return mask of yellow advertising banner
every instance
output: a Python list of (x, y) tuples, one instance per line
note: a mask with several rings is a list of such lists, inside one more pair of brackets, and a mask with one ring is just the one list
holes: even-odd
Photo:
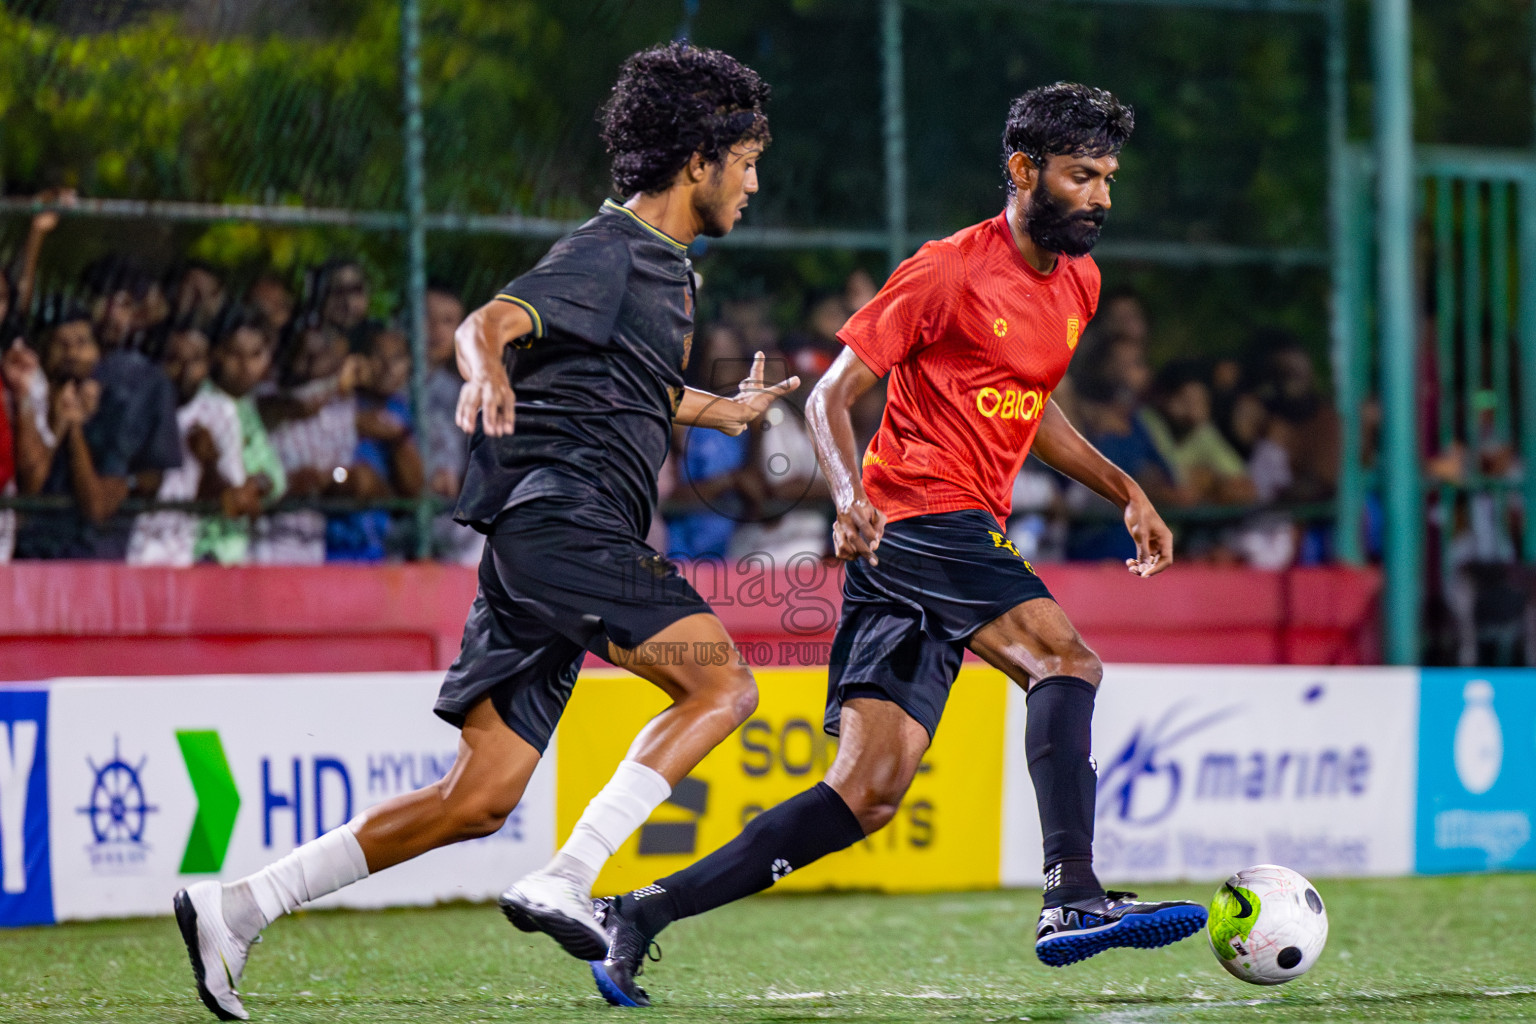
[[(1007, 680), (986, 666), (967, 666), (956, 681), (939, 731), (895, 819), (887, 827), (854, 847), (785, 877), (777, 887), (790, 890), (867, 889), (895, 892), (989, 888), (999, 886)], [(643, 886), (691, 863), (734, 838), (752, 816), (820, 782), (836, 753), (836, 740), (822, 732), (827, 677), (824, 667), (757, 670), (760, 702), (755, 714), (702, 762), (606, 866), (593, 891), (606, 894)], [(592, 796), (607, 782), (637, 731), (668, 702), (658, 689), (626, 672), (584, 672), (559, 727), (557, 755), (557, 835), (563, 843)]]

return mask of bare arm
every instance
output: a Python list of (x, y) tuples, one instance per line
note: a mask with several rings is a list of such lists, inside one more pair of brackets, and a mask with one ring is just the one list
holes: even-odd
[(99, 524), (114, 514), (128, 494), (128, 480), (123, 477), (104, 476), (97, 473), (83, 430), (83, 424), (72, 424), (65, 432), (59, 443), (65, 446), (68, 454), (74, 493), (83, 514), (90, 522)]
[[(37, 266), (46, 236), (56, 228), (60, 216), (57, 211), (51, 210), (38, 213), (33, 216), (28, 236), (24, 244), (20, 270), (17, 278), (15, 294), (12, 298), (12, 308), (24, 312), (29, 310), (35, 288)], [(72, 203), (75, 197), (74, 189), (47, 190), (38, 196), (41, 201)]]
[(391, 447), (391, 480), (397, 493), (402, 497), (415, 498), (421, 494), (425, 477), (423, 461), (418, 447), (413, 439), (406, 437)]
[(755, 355), (748, 377), (740, 383), (737, 396), (725, 397), (690, 387), (685, 389), (674, 420), (679, 424), (717, 429), (731, 436), (739, 435), (778, 398), (794, 391), (800, 384), (797, 375), (770, 387), (763, 378), (765, 357), (760, 350)]
[(13, 397), (16, 414), (13, 429), (16, 460), (16, 481), (21, 494), (33, 495), (42, 490), (55, 450), (44, 437), (38, 426), (39, 409), (34, 405), (34, 385), (42, 374), (37, 355), (18, 337), (13, 341), (0, 358), (0, 376)]
[(1127, 560), (1127, 567), (1136, 575), (1148, 577), (1164, 570), (1173, 562), (1172, 535), (1141, 487), (1134, 479), (1098, 452), (1070, 423), (1054, 401), (1050, 400), (1046, 405), (1032, 448), (1033, 453), (1046, 464), (1088, 487), (1123, 511), (1126, 526), (1136, 544), (1138, 557)]
[(21, 494), (34, 495), (39, 493), (46, 479), (53, 456), (53, 450), (47, 445), (38, 429), (35, 412), (31, 403), (31, 397), (24, 389), (13, 392), (17, 416), (13, 425), (16, 451), (16, 480)]
[(493, 300), (472, 312), (457, 329), (455, 335), (457, 366), (466, 383), (462, 387), (455, 421), (465, 433), (474, 433), (477, 414), (482, 418), (485, 432), (488, 436), (509, 436), (514, 430), (515, 397), (503, 361), (505, 348), (511, 342), (534, 332), (534, 324), (527, 310), (515, 303)]
[(861, 459), (857, 450), (850, 411), (855, 402), (878, 383), (879, 379), (851, 348), (845, 348), (827, 373), (812, 391), (807, 406), (807, 417), (818, 460), (831, 492), (837, 516), (834, 532), (834, 552), (840, 559), (865, 558), (872, 565), (878, 564), (876, 553), (886, 521), (885, 514), (871, 504), (861, 482)]

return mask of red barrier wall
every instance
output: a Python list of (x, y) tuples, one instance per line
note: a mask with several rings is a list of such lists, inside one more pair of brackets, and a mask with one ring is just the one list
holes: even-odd
[[(474, 570), (438, 565), (153, 569), (103, 563), (52, 562), (0, 565), (0, 680), (30, 680), (72, 675), (134, 675), (444, 669), (457, 653), (465, 612), (475, 593)], [(1184, 565), (1151, 580), (1138, 580), (1114, 566), (1041, 565), (1043, 576), (1088, 642), (1106, 661), (1128, 663), (1369, 664), (1379, 661), (1378, 614), (1380, 574), (1372, 569), (1318, 568), (1275, 573)], [(689, 573), (754, 663), (824, 664), (836, 617), (841, 574), (835, 567), (804, 565), (799, 572), (696, 566)]]

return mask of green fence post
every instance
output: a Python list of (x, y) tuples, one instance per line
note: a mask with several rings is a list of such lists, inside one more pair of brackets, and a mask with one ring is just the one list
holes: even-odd
[(1525, 513), (1523, 556), (1526, 563), (1536, 565), (1536, 166), (1528, 167), (1520, 183), (1518, 239), (1519, 267), (1519, 310), (1518, 333), (1520, 354), (1519, 367), (1522, 394), (1520, 404), (1520, 447), (1525, 463), (1522, 484)]
[(1419, 453), (1415, 418), (1415, 347), (1413, 158), (1412, 137), (1413, 110), (1410, 83), (1410, 28), (1407, 0), (1377, 0), (1372, 6), (1373, 51), (1375, 56), (1375, 120), (1378, 202), (1378, 311), (1383, 409), (1382, 453), (1384, 488), (1385, 534), (1384, 574), (1385, 656), (1389, 664), (1408, 665), (1418, 662), (1422, 582), (1422, 504), (1419, 485)]
[[(1483, 324), (1483, 190), (1481, 181), (1469, 179), (1463, 182), (1462, 225), (1462, 378), (1463, 440), (1470, 452), (1476, 449), (1479, 438), (1479, 404), (1475, 398), (1485, 385), (1484, 377), (1482, 328)], [(1479, 474), (1475, 459), (1469, 459), (1467, 482), (1474, 485)]]
[(907, 254), (907, 184), (905, 160), (906, 141), (901, 0), (883, 0), (882, 8), (884, 149), (886, 188), (887, 250), (889, 269), (893, 270)]
[(1362, 367), (1357, 351), (1360, 341), (1352, 331), (1352, 313), (1364, 299), (1360, 292), (1360, 269), (1352, 259), (1353, 246), (1350, 234), (1359, 185), (1351, 174), (1347, 142), (1345, 23), (1342, 0), (1327, 0), (1327, 138), (1329, 209), (1329, 257), (1333, 299), (1331, 315), (1335, 402), (1341, 418), (1342, 432), (1341, 465), (1335, 512), (1335, 549), (1341, 562), (1357, 565), (1363, 562), (1361, 530), (1365, 490), (1360, 403), (1355, 400)]
[(407, 248), (406, 325), (412, 353), (410, 388), (413, 416), (425, 470), (421, 494), (416, 504), (417, 557), (423, 560), (432, 556), (431, 529), (434, 505), (429, 484), (432, 468), (429, 461), (426, 385), (427, 366), (425, 301), (426, 263), (423, 127), (420, 84), (420, 13), (418, 0), (401, 0), (401, 45), (402, 105), (404, 121), (404, 171)]
[[(1455, 360), (1455, 332), (1456, 328), (1454, 179), (1446, 175), (1433, 178), (1434, 194), (1434, 241), (1436, 313), (1435, 359), (1438, 399), (1436, 407), (1437, 429), (1436, 433), (1437, 455), (1450, 451), (1456, 436), (1455, 409), (1455, 382), (1457, 378)], [(1454, 490), (1448, 483), (1438, 487), (1438, 505), (1442, 530), (1448, 533), (1454, 526)], [(1450, 546), (1443, 542), (1440, 546), (1440, 570), (1443, 576), (1449, 574)]]
[(1494, 432), (1499, 443), (1507, 443), (1511, 437), (1511, 419), (1514, 395), (1510, 371), (1510, 351), (1511, 347), (1509, 294), (1510, 266), (1508, 245), (1509, 231), (1509, 181), (1500, 180), (1491, 183), (1488, 230), (1489, 236), (1489, 287), (1488, 294), (1491, 349), (1490, 386), (1496, 398)]

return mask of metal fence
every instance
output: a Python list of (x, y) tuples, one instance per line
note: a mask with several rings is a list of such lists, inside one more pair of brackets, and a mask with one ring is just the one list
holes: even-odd
[[(217, 2), (93, 4), (24, 0), (0, 6), (15, 57), (0, 150), (26, 149), (29, 102), (51, 104), (50, 118), (78, 104), (80, 163), (92, 167), (93, 195), (61, 209), (70, 218), (95, 220), (109, 233), (128, 223), (160, 225), (174, 237), (207, 239), (211, 224), (237, 253), (240, 229), (264, 232), (255, 247), (283, 246), (299, 263), (310, 231), (363, 246), (372, 265), (397, 272), (402, 283), (388, 298), (401, 309), (414, 349), (413, 401), (423, 404), (424, 289), (430, 265), (458, 267), (471, 291), (486, 292), (510, 269), (485, 253), (531, 255), (582, 218), (601, 162), (586, 113), (546, 128), (515, 66), (479, 62), (499, 49), (522, 55), (534, 74), (561, 81), (562, 63), (548, 52), (611, 66), (629, 49), (681, 32), (733, 31), (748, 39), (753, 5), (684, 4), (627, 6), (594, 0), (584, 19), (544, 17), (538, 5), (477, 0), (399, 0), (398, 6), (272, 0), (239, 6)], [(991, 89), (1002, 97), (1022, 75), (1007, 70), (933, 88), (943, 75), (922, 62), (963, 12), (979, 65), (998, 68), (1014, 50), (1030, 54), (1023, 78), (1089, 69), (1111, 76), (1138, 59), (1134, 42), (1164, 10), (1196, 12), (1258, 37), (1295, 30), (1309, 92), (1273, 101), (1317, 130), (1292, 130), (1288, 170), (1323, 183), (1327, 209), (1263, 238), (1239, 204), (1203, 220), (1194, 200), (1157, 210), (1144, 198), (1095, 252), (1110, 271), (1119, 266), (1320, 274), (1334, 300), (1329, 327), (1339, 409), (1348, 426), (1338, 520), (1340, 556), (1360, 560), (1357, 524), (1371, 481), (1363, 462), (1358, 411), (1372, 370), (1369, 268), (1375, 209), (1361, 198), (1362, 162), (1350, 154), (1347, 0), (1052, 0), (1020, 6), (982, 0), (868, 0), (860, 3), (809, 6), (771, 58), (789, 77), (776, 102), (803, 145), (826, 145), (827, 162), (878, 159), (879, 197), (851, 191), (833, 165), (793, 183), (764, 209), (766, 224), (741, 227), (714, 246), (781, 253), (859, 252), (893, 263), (923, 240), (951, 229), (948, 192), (985, 199), (985, 166), (975, 182), (952, 169), (982, 161), (984, 148), (944, 130), (965, 120), (954, 101)], [(1479, 309), (1512, 311), (1529, 341), (1529, 272), (1512, 280), (1463, 259), (1464, 297), (1493, 288)], [(856, 90), (879, 110), (878, 127), (860, 120), (818, 137), (816, 89)], [(158, 116), (202, 89), (202, 77), (245, 75), (244, 99), (179, 121)], [(105, 136), (91, 128), (125, 119), (93, 119), (91, 75), (120, 86), (112, 103), (139, 105), (137, 137)], [(1529, 205), (1529, 164), (1498, 177), (1486, 200), (1491, 223)], [(1459, 187), (1467, 210), (1480, 187), (1444, 184), (1477, 175), (1464, 167), (1424, 165), (1439, 205)], [(48, 205), (12, 195), (0, 200), (0, 242), (15, 237), (14, 224)], [(1459, 377), (1465, 388), (1500, 393), (1516, 379), (1494, 363)], [(1063, 43), (1079, 27), (1124, 47), (1076, 56)], [(501, 156), (469, 167), (469, 132), (492, 136)], [(202, 33), (183, 41), (170, 29), (127, 31), (158, 19), (191, 19)], [(179, 145), (219, 171), (194, 181), (174, 157)], [(1220, 110), (1185, 98), (1189, 83), (1169, 82), (1165, 103), (1180, 110)], [(355, 11), (365, 15), (328, 51), (311, 45)], [(1147, 193), (1174, 193), (1165, 168), (1147, 167)], [(1231, 126), (1210, 118), (1196, 127), (1234, 146)], [(1498, 229), (1485, 234), (1495, 263), (1512, 256)], [(1495, 423), (1514, 431), (1512, 397), (1495, 404)], [(424, 553), (432, 504), (425, 498), (416, 506)], [(1520, 410), (1523, 446), (1531, 452), (1532, 402)], [(1531, 252), (1530, 217), (1522, 217), (1517, 250)], [(1017, 31), (1022, 17), (1040, 21), (1039, 39)], [(572, 104), (590, 110), (595, 98), (572, 87)], [(1528, 516), (1525, 558), (1536, 557), (1536, 536)], [(963, 162), (933, 151), (946, 144), (970, 155)], [(1280, 131), (1266, 123), (1242, 129), (1255, 137)], [(1394, 633), (1413, 629), (1399, 604)], [(1388, 558), (1396, 587), (1407, 562)], [(151, 83), (134, 79), (149, 65), (161, 70)], [(1464, 306), (1463, 336), (1480, 314)], [(849, 57), (830, 63), (817, 42)], [(820, 55), (796, 65), (793, 48)], [(1383, 393), (1396, 410), (1404, 395)]]

